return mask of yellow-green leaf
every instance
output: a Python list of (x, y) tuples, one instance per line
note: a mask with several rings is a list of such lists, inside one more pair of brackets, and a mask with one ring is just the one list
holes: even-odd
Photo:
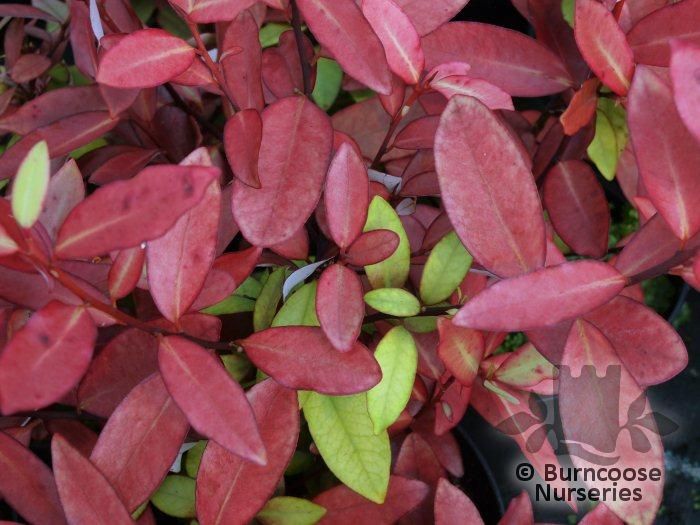
[(375, 356), (381, 368), (382, 374), (382, 380), (367, 393), (368, 411), (373, 424), (375, 433), (380, 433), (394, 423), (408, 403), (414, 383), (417, 369), (418, 354), (414, 339), (408, 331), (400, 325), (391, 329), (380, 342), (375, 352)]
[(153, 505), (164, 513), (174, 517), (185, 518), (196, 517), (195, 502), (195, 480), (185, 476), (175, 475), (171, 475), (166, 477), (163, 482), (151, 498)]
[(398, 247), (392, 255), (383, 261), (373, 265), (365, 266), (367, 276), (373, 288), (400, 288), (407, 281), (410, 265), (410, 247), (408, 238), (398, 215), (388, 202), (376, 195), (369, 205), (367, 220), (364, 228), (364, 232), (380, 229), (387, 229), (396, 233), (400, 240)]
[(47, 193), (50, 175), (50, 168), (48, 147), (46, 141), (40, 141), (32, 147), (22, 162), (14, 179), (12, 189), (11, 206), (14, 217), (18, 224), (26, 229), (32, 227), (38, 219)]
[(378, 311), (387, 314), (402, 317), (411, 317), (420, 313), (420, 303), (417, 298), (407, 291), (401, 288), (379, 288), (366, 293), (364, 299), (367, 304)]
[(294, 292), (289, 297), (274, 318), (272, 322), (272, 327), (283, 326), (319, 326), (319, 322), (316, 314), (315, 306), (317, 286), (317, 281), (313, 281), (304, 285)]
[(440, 240), (432, 250), (425, 264), (420, 284), (420, 296), (424, 303), (430, 305), (435, 304), (447, 299), (463, 280), (467, 274), (472, 263), (472, 258), (453, 230)]
[(264, 285), (256, 302), (253, 315), (253, 323), (255, 332), (260, 331), (270, 327), (272, 321), (275, 316), (279, 302), (282, 296), (282, 290), (286, 274), (286, 268), (276, 268), (270, 275)]
[(610, 181), (614, 179), (619, 158), (627, 143), (628, 137), (628, 128), (626, 122), (626, 113), (623, 107), (609, 98), (599, 97), (596, 113), (596, 128), (595, 135), (587, 150), (588, 156), (595, 164), (603, 176)]
[(388, 487), (391, 455), (388, 433), (385, 431), (375, 435), (367, 406), (367, 393), (362, 393), (349, 396), (329, 396), (310, 392), (304, 404), (304, 414), (315, 444), (328, 467), (338, 479), (351, 489), (372, 501), (380, 504), (384, 501)]
[(260, 522), (264, 525), (312, 525), (318, 522), (326, 513), (326, 509), (305, 499), (281, 496), (270, 499), (256, 516), (256, 520)]
[(235, 381), (240, 383), (251, 371), (253, 367), (252, 364), (245, 355), (238, 353), (228, 354), (220, 356), (225, 368)]
[(201, 460), (203, 454), (207, 444), (207, 440), (199, 440), (196, 445), (185, 453), (184, 462), (185, 471), (188, 476), (192, 478), (196, 478)]

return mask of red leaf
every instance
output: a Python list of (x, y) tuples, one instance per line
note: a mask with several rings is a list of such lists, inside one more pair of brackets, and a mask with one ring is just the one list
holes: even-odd
[(437, 348), (438, 355), (444, 363), (446, 368), (452, 373), (459, 382), (465, 386), (470, 387), (479, 371), (479, 365), (484, 353), (484, 339), (481, 332), (467, 328), (463, 328), (455, 325), (449, 320), (441, 317), (438, 321), (438, 328), (440, 336), (440, 341)]
[(436, 525), (451, 525), (457, 523), (467, 523), (471, 525), (483, 525), (483, 521), (476, 507), (466, 494), (442, 477), (438, 482), (435, 500), (435, 507), (434, 509)]
[(320, 0), (298, 0), (298, 6), (312, 32), (319, 42), (330, 51), (346, 73), (379, 93), (386, 95), (391, 94), (391, 76), (382, 44), (359, 8), (353, 0), (335, 0), (331, 2), (324, 2)]
[(381, 505), (373, 502), (361, 496), (344, 485), (339, 485), (320, 494), (314, 500), (314, 502), (328, 510), (318, 525), (356, 525), (360, 523), (388, 525), (396, 522), (418, 505), (427, 497), (430, 488), (424, 483), (417, 480), (411, 480), (397, 476), (391, 476), (385, 501)]
[(263, 135), (258, 166), (261, 189), (255, 189), (234, 180), (232, 208), (234, 217), (246, 239), (256, 246), (267, 247), (281, 242), (295, 234), (312, 214), (320, 196), (333, 141), (332, 130), (328, 117), (316, 106), (304, 97), (290, 97), (275, 102), (262, 113)]
[(117, 335), (100, 351), (92, 362), (77, 391), (78, 405), (81, 410), (104, 417), (109, 417), (112, 413), (134, 387), (157, 370), (157, 339), (152, 335), (137, 329), (129, 329)]
[(308, 258), (309, 252), (309, 236), (306, 227), (304, 226), (291, 237), (281, 243), (271, 246), (269, 249), (281, 256), (290, 260), (304, 260)]
[(584, 127), (590, 123), (596, 111), (597, 103), (597, 90), (599, 83), (598, 79), (593, 78), (585, 81), (580, 90), (575, 93), (570, 102), (568, 107), (560, 117), (560, 121), (563, 127), (565, 134), (570, 136), (574, 135)]
[(59, 228), (71, 210), (85, 198), (85, 187), (82, 176), (74, 160), (71, 159), (57, 172), (51, 177), (44, 205), (40, 217), (40, 221), (51, 239), (55, 239)]
[(509, 504), (506, 512), (498, 523), (498, 525), (534, 525), (534, 517), (531, 500), (528, 493), (523, 490), (520, 495), (512, 499)]
[[(566, 344), (559, 379), (559, 405), (564, 435), (571, 451), (573, 444), (582, 444), (595, 455), (588, 460), (577, 454), (571, 454), (573, 465), (579, 468), (598, 468), (600, 463), (597, 457), (611, 458), (608, 462), (611, 468), (628, 469), (658, 469), (663, 479), (664, 464), (661, 440), (651, 417), (651, 428), (634, 423), (645, 414), (650, 418), (651, 410), (640, 388), (618, 358), (610, 343), (599, 330), (586, 321), (578, 320), (573, 326)], [(630, 481), (623, 479), (616, 481), (593, 480), (585, 481), (586, 485), (601, 490), (605, 488), (620, 490), (626, 488), (631, 492), (636, 488), (645, 495), (640, 501), (606, 500), (606, 504), (624, 521), (642, 523), (652, 523), (662, 498), (663, 480)], [(645, 438), (648, 450), (636, 451), (629, 432), (633, 429)], [(643, 404), (638, 415), (634, 406), (641, 400)], [(581, 403), (581, 399), (588, 399), (588, 403)]]
[[(146, 168), (133, 179), (114, 182), (97, 190), (71, 211), (59, 232), (56, 247), (56, 255), (63, 258), (74, 258), (101, 255), (111, 250), (134, 247), (145, 241), (160, 237), (173, 226), (177, 219), (201, 200), (210, 183), (218, 177), (219, 170), (215, 167), (160, 165)], [(145, 221), (144, 210), (148, 210), (148, 219)]]
[(272, 495), (280, 480), (296, 448), (299, 431), (299, 410), (296, 392), (280, 387), (272, 378), (255, 385), (247, 394), (252, 407), (268, 457), (267, 466), (259, 466), (232, 454), (212, 441), (207, 444), (198, 472), (196, 490), (197, 518), (202, 525), (249, 522)]
[(255, 4), (257, 0), (172, 0), (173, 4), (180, 8), (183, 12), (187, 13), (189, 19), (198, 23), (205, 23), (229, 21), (234, 19), (239, 13)]
[(310, 327), (278, 327), (268, 329), (251, 335), (240, 343), (254, 364), (281, 384), (290, 388), (302, 390), (310, 390), (330, 395), (346, 395), (365, 391), (377, 384), (381, 378), (379, 365), (365, 346), (357, 342), (349, 352), (338, 352), (326, 338), (320, 328)]
[(161, 29), (155, 29), (150, 28), (136, 31), (121, 38), (116, 45), (107, 50), (101, 58), (96, 78), (99, 83), (119, 88), (141, 88), (154, 87), (164, 83), (184, 72), (193, 62), (195, 55), (195, 50), (186, 42)]
[(585, 316), (586, 319), (598, 328), (610, 341), (622, 363), (642, 388), (667, 381), (682, 371), (688, 365), (688, 355), (682, 339), (675, 330), (666, 320), (651, 309), (631, 299), (620, 296)]
[(605, 5), (594, 0), (577, 0), (575, 4), (575, 35), (578, 46), (584, 58), (593, 71), (607, 87), (616, 93), (623, 96), (627, 94), (634, 69), (634, 63), (632, 50), (626, 40), (625, 35), (613, 15)]
[(240, 286), (253, 271), (260, 257), (262, 250), (257, 247), (253, 247), (236, 252), (227, 253), (219, 257), (214, 261), (213, 268), (228, 273), (233, 279), (236, 287)]
[(517, 145), (511, 131), (487, 108), (474, 98), (458, 96), (451, 99), (442, 117), (435, 139), (436, 167), (446, 209), (456, 232), (474, 258), (488, 269), (501, 276), (511, 277), (543, 266), (545, 255), (545, 230), (537, 190), (521, 147)]
[(159, 374), (154, 374), (134, 388), (113, 413), (102, 431), (90, 459), (100, 470), (114, 487), (128, 511), (132, 512), (148, 499), (164, 478), (177, 455), (189, 428), (186, 418), (169, 395)]
[(80, 452), (84, 457), (89, 457), (99, 436), (79, 421), (67, 419), (53, 419), (51, 420), (43, 420), (43, 424), (52, 435), (59, 434), (74, 448)]
[(17, 84), (28, 82), (40, 76), (48, 70), (51, 65), (51, 60), (47, 57), (43, 55), (31, 53), (32, 54), (24, 54), (15, 62), (10, 70), (10, 76)]
[(700, 41), (700, 0), (685, 0), (681, 2), (669, 4), (651, 13), (638, 22), (627, 35), (627, 39), (632, 48), (636, 62), (649, 65), (668, 67), (671, 56), (670, 42), (674, 40), (699, 45)]
[(397, 148), (409, 150), (422, 149), (429, 149), (433, 148), (435, 135), (440, 121), (440, 117), (436, 115), (430, 115), (412, 121), (401, 130), (394, 139), (393, 146)]
[(369, 180), (364, 162), (352, 146), (345, 141), (338, 149), (329, 167), (325, 187), (324, 200), (327, 224), (332, 238), (341, 249), (345, 249), (353, 243), (360, 235), (366, 221), (369, 202)]
[(430, 2), (423, 2), (412, 0), (395, 0), (398, 5), (404, 10), (414, 24), (420, 35), (425, 35), (431, 32), (451, 19), (467, 4), (469, 0), (437, 0)]
[(91, 86), (67, 87), (49, 91), (25, 103), (16, 111), (0, 119), (0, 128), (21, 135), (25, 135), (39, 128), (66, 117), (85, 112), (106, 110), (106, 105), (100, 94), (98, 87), (91, 84)]
[(625, 287), (625, 279), (610, 265), (596, 261), (582, 260), (540, 269), (525, 275), (497, 282), (476, 296), (460, 309), (454, 319), (455, 324), (483, 330), (498, 331), (515, 331), (553, 325), (557, 323), (586, 313), (604, 304), (618, 294)]
[(241, 182), (254, 188), (260, 188), (260, 183), (258, 173), (258, 162), (262, 136), (262, 119), (256, 109), (246, 109), (237, 113), (226, 122), (224, 133), (224, 142), (227, 158), (234, 174)]
[(681, 118), (688, 128), (700, 143), (700, 75), (698, 75), (698, 69), (700, 62), (700, 47), (680, 42), (674, 42), (672, 46), (673, 52), (671, 60), (671, 76), (673, 80), (673, 84), (676, 106)]
[(545, 180), (543, 201), (553, 225), (559, 235), (576, 253), (594, 258), (602, 258), (607, 251), (610, 214), (607, 200), (603, 189), (589, 165), (582, 161), (570, 160), (556, 164), (548, 173)]
[(446, 76), (431, 82), (431, 87), (449, 99), (457, 95), (464, 95), (474, 97), (489, 108), (494, 110), (498, 109), (513, 110), (513, 103), (510, 95), (495, 85), (484, 80), (467, 76), (453, 75), (455, 76)]
[(214, 259), (217, 239), (217, 229), (219, 222), (221, 191), (218, 181), (213, 181), (208, 187), (199, 203), (182, 215), (172, 227), (162, 236), (148, 243), (147, 252), (147, 264), (149, 288), (156, 305), (165, 318), (177, 324), (180, 317), (188, 311), (201, 291)]
[(25, 519), (31, 523), (43, 523), (60, 525), (66, 523), (51, 470), (36, 456), (16, 440), (0, 431), (0, 492), (4, 500), (18, 513)]
[(360, 334), (365, 311), (362, 283), (356, 273), (347, 267), (339, 264), (335, 264), (324, 270), (319, 280), (316, 301), (316, 312), (322, 329), (334, 347), (343, 352), (351, 351)]
[(462, 419), (469, 405), (472, 390), (471, 386), (465, 386), (458, 382), (454, 382), (447, 387), (439, 400), (435, 402), (435, 424), (434, 431), (436, 435), (440, 436), (444, 435), (457, 425)]
[(25, 326), (13, 336), (0, 356), (0, 399), (3, 415), (25, 410), (35, 410), (51, 404), (59, 400), (76, 385), (87, 369), (91, 359), (97, 334), (95, 325), (86, 309), (52, 302), (34, 314)]
[[(97, 185), (104, 185), (117, 180), (121, 180), (130, 179), (144, 168), (151, 160), (159, 154), (158, 150), (152, 149), (147, 149), (130, 146), (116, 146), (118, 152), (110, 158), (100, 163), (100, 166), (95, 169), (90, 176), (90, 182)], [(107, 146), (104, 150), (110, 147)]]
[(364, 266), (378, 263), (391, 256), (396, 250), (400, 242), (399, 237), (394, 231), (380, 229), (370, 231), (362, 234), (352, 243), (347, 252), (346, 256), (349, 263), (356, 266)]
[(105, 477), (91, 462), (75, 449), (60, 435), (54, 435), (51, 446), (52, 460), (59, 495), (69, 523), (116, 524), (132, 524), (133, 520), (116, 493)]
[(131, 293), (141, 278), (146, 254), (144, 249), (139, 246), (132, 248), (128, 248), (120, 251), (110, 268), (109, 275), (109, 294), (114, 299), (119, 299), (125, 297)]
[(571, 77), (557, 56), (535, 40), (515, 31), (492, 25), (474, 22), (452, 22), (444, 25), (422, 39), (422, 43), (426, 59), (426, 68), (431, 69), (443, 63), (459, 61), (471, 64), (469, 76), (483, 79), (499, 87), (512, 96), (534, 97), (561, 92), (572, 84)]
[(161, 339), (158, 354), (159, 366), (163, 379), (169, 391), (196, 431), (214, 440), (229, 451), (257, 464), (266, 465), (266, 455), (252, 410), (240, 385), (234, 381), (216, 357), (197, 345), (183, 338), (172, 336)]
[(681, 119), (675, 106), (670, 80), (667, 73), (644, 66), (639, 66), (635, 74), (628, 102), (628, 115), (630, 134), (638, 164), (640, 177), (651, 201), (677, 237), (686, 241), (700, 230), (700, 179), (697, 175), (697, 168), (700, 164), (700, 147)]
[(378, 97), (372, 97), (364, 101), (349, 106), (334, 114), (332, 118), (333, 125), (336, 130), (349, 136), (357, 143), (365, 159), (373, 159), (377, 153), (385, 137), (391, 122), (391, 118), (384, 109)]
[(236, 19), (229, 25), (224, 35), (220, 58), (220, 63), (223, 70), (227, 87), (239, 108), (244, 109), (251, 108), (262, 112), (264, 105), (264, 97), (261, 77), (262, 59), (262, 51), (259, 39), (259, 28), (257, 23), (249, 10), (240, 13)]
[(413, 23), (403, 10), (392, 0), (361, 0), (362, 12), (383, 45), (389, 67), (397, 75), (407, 84), (412, 85), (417, 84), (424, 68), (424, 57), (420, 42), (420, 38)]
[(36, 8), (29, 5), (10, 3), (0, 5), (0, 16), (3, 17), (24, 18), (35, 19), (50, 21), (57, 21), (54, 15), (41, 9)]

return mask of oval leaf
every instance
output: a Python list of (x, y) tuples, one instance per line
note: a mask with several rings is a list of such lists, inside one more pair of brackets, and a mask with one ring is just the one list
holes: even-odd
[(575, 38), (582, 55), (588, 64), (601, 81), (614, 92), (623, 96), (627, 94), (634, 69), (633, 53), (623, 33), (614, 16), (605, 5), (594, 0), (575, 0)]
[(346, 255), (348, 263), (357, 266), (369, 266), (383, 261), (392, 255), (398, 249), (400, 242), (400, 238), (398, 234), (390, 230), (379, 229), (366, 232), (359, 236), (355, 242), (350, 247)]
[(39, 218), (47, 193), (49, 182), (50, 172), (48, 148), (46, 141), (41, 141), (32, 147), (20, 166), (13, 182), (11, 199), (12, 213), (18, 224), (24, 228), (31, 228)]
[(338, 149), (329, 167), (324, 194), (324, 201), (327, 223), (332, 239), (341, 249), (345, 249), (353, 243), (360, 235), (367, 218), (367, 210), (369, 202), (369, 180), (364, 162), (353, 147), (345, 141)]
[(234, 217), (244, 236), (255, 246), (268, 247), (283, 242), (300, 230), (318, 202), (327, 168), (332, 145), (332, 129), (328, 117), (317, 107), (305, 97), (291, 97), (276, 101), (262, 113), (263, 131), (258, 166), (261, 189), (250, 188), (239, 181), (234, 182), (232, 209)]
[(275, 497), (268, 501), (261, 511), (256, 515), (255, 519), (264, 525), (310, 525), (318, 523), (327, 511), (322, 507), (307, 500), (299, 498), (284, 496)]
[(431, 69), (441, 64), (458, 61), (468, 63), (471, 67), (469, 75), (475, 78), (480, 78), (499, 87), (512, 96), (532, 97), (556, 93), (564, 90), (572, 84), (571, 77), (564, 66), (556, 55), (537, 41), (518, 32), (493, 25), (474, 22), (451, 22), (444, 25), (422, 39), (422, 45), (425, 53), (427, 69)]
[(697, 168), (700, 164), (700, 146), (681, 119), (675, 106), (670, 80), (667, 73), (644, 66), (638, 66), (629, 95), (629, 116), (630, 136), (633, 144), (641, 179), (651, 201), (677, 237), (686, 241), (700, 230), (700, 179), (697, 175)]
[(438, 318), (438, 327), (440, 338), (437, 349), (437, 353), (447, 369), (455, 376), (456, 380), (466, 386), (471, 386), (479, 371), (479, 366), (484, 354), (484, 338), (481, 332), (467, 328), (457, 326), (445, 318)]
[(186, 42), (161, 29), (153, 29), (149, 28), (133, 32), (120, 39), (117, 44), (107, 50), (101, 58), (96, 78), (99, 83), (118, 88), (141, 88), (154, 87), (166, 82), (187, 70), (195, 58), (195, 50)]
[(550, 170), (545, 179), (543, 200), (555, 230), (568, 246), (572, 248), (576, 253), (594, 258), (603, 257), (607, 251), (610, 220), (610, 213), (606, 196), (592, 169), (583, 161), (571, 160), (558, 163)]
[[(72, 210), (59, 231), (55, 253), (62, 258), (76, 258), (102, 255), (112, 250), (135, 247), (142, 243), (162, 236), (177, 220), (184, 213), (200, 201), (213, 180), (219, 176), (219, 169), (210, 167), (162, 165), (148, 167), (131, 180), (114, 182), (97, 190)], [(149, 211), (145, 221), (143, 210)]]
[(511, 131), (487, 108), (475, 99), (461, 96), (451, 99), (441, 118), (436, 137), (435, 147), (436, 167), (446, 209), (457, 234), (474, 258), (488, 269), (501, 276), (512, 277), (543, 266), (545, 255), (545, 228), (536, 187), (521, 148), (516, 144)]
[(154, 374), (134, 388), (114, 412), (101, 432), (90, 459), (114, 487), (128, 511), (132, 512), (145, 502), (162, 481), (176, 458), (189, 428), (187, 420), (169, 394), (159, 374)]
[(541, 269), (525, 275), (497, 282), (474, 297), (458, 312), (454, 319), (455, 324), (482, 330), (499, 331), (516, 331), (552, 325), (564, 320), (573, 318), (586, 313), (605, 303), (617, 295), (625, 286), (625, 278), (610, 265), (594, 261), (575, 261)]
[(462, 521), (471, 525), (483, 525), (483, 521), (475, 505), (463, 491), (453, 485), (442, 477), (438, 482), (436, 491), (434, 508), (436, 525), (449, 525)]
[(262, 137), (262, 120), (259, 113), (253, 109), (244, 109), (236, 114), (227, 121), (224, 130), (224, 143), (227, 159), (235, 176), (243, 183), (254, 188), (260, 188), (260, 182), (258, 172), (258, 162)]
[(442, 238), (432, 250), (424, 267), (420, 285), (420, 295), (423, 303), (430, 305), (438, 303), (449, 298), (466, 276), (472, 262), (472, 258), (463, 245), (455, 232), (451, 232)]
[(252, 410), (241, 387), (228, 374), (216, 357), (194, 343), (180, 337), (171, 336), (161, 339), (159, 347), (159, 367), (164, 381), (173, 398), (186, 416), (195, 430), (201, 434), (214, 440), (229, 451), (257, 464), (264, 465), (266, 461), (266, 455)]
[(367, 404), (370, 417), (373, 423), (375, 434), (379, 434), (395, 422), (408, 403), (416, 377), (418, 355), (416, 346), (412, 336), (405, 328), (398, 326), (391, 329), (380, 341), (375, 352), (375, 357), (379, 363), (382, 373), (382, 381), (367, 392)]
[(316, 313), (322, 329), (335, 348), (344, 352), (352, 349), (360, 334), (365, 311), (363, 300), (362, 283), (354, 271), (340, 264), (334, 264), (325, 270), (319, 279), (316, 306)]
[(307, 24), (318, 41), (331, 52), (333, 56), (340, 64), (345, 72), (370, 88), (386, 96), (391, 93), (391, 76), (382, 44), (354, 0), (336, 0), (332, 2), (325, 2), (321, 0), (298, 0), (297, 4)]
[(409, 292), (400, 288), (380, 288), (369, 292), (365, 294), (364, 299), (366, 303), (377, 311), (390, 315), (401, 317), (411, 317), (419, 314), (421, 309), (419, 300)]
[(198, 521), (203, 525), (220, 525), (230, 523), (248, 523), (263, 506), (275, 490), (296, 448), (299, 431), (299, 414), (298, 401), (294, 391), (283, 388), (269, 378), (255, 386), (248, 392), (248, 398), (258, 424), (268, 459), (267, 465), (263, 467), (242, 459), (211, 441), (207, 444), (197, 475), (196, 500)]
[(700, 45), (696, 46), (674, 41), (671, 62), (671, 70), (676, 106), (681, 117), (688, 128), (700, 143), (700, 77), (697, 72), (700, 61)]
[(311, 390), (332, 395), (343, 395), (366, 391), (380, 381), (381, 375), (379, 365), (365, 346), (357, 342), (349, 352), (338, 352), (326, 338), (320, 328), (310, 327), (278, 327), (268, 329), (254, 334), (240, 342), (253, 363), (281, 384), (290, 388), (302, 390)]
[(61, 435), (57, 434), (53, 438), (51, 445), (52, 461), (59, 495), (69, 523), (116, 524), (133, 524), (131, 517), (113, 488), (101, 472), (86, 458), (69, 444)]
[(425, 61), (420, 42), (420, 37), (410, 19), (402, 9), (392, 0), (361, 0), (362, 12), (383, 45), (389, 67), (397, 75), (407, 84), (412, 85), (417, 84), (424, 68)]
[(75, 386), (89, 366), (97, 336), (97, 329), (86, 308), (70, 306), (55, 301), (48, 304), (33, 315), (22, 329), (16, 332), (5, 347), (0, 357), (0, 404), (4, 415), (24, 410), (36, 410), (58, 401)]
[(304, 414), (309, 426), (309, 430), (316, 446), (328, 467), (346, 486), (375, 503), (383, 503), (387, 494), (391, 456), (388, 434), (385, 430), (375, 435), (367, 406), (367, 395), (363, 393), (349, 396), (335, 397), (311, 392), (304, 403)]
[(390, 230), (399, 237), (399, 245), (390, 256), (377, 263), (365, 267), (366, 274), (373, 288), (402, 287), (408, 277), (410, 262), (410, 246), (408, 238), (400, 219), (389, 203), (379, 196), (375, 196), (370, 203), (367, 219), (364, 229), (364, 233), (376, 230)]

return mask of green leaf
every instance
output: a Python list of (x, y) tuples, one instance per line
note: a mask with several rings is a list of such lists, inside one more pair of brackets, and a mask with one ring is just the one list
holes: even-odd
[(396, 233), (400, 240), (399, 245), (394, 253), (382, 262), (365, 267), (366, 274), (373, 288), (401, 288), (407, 279), (410, 267), (410, 247), (408, 238), (399, 217), (389, 203), (379, 196), (375, 196), (369, 205), (367, 221), (364, 228), (364, 232), (380, 229), (387, 229)]
[(199, 440), (196, 445), (185, 453), (184, 460), (184, 466), (186, 474), (193, 479), (197, 477), (197, 475), (202, 456), (205, 450), (207, 444), (207, 440)]
[(414, 317), (406, 318), (403, 322), (405, 327), (412, 332), (417, 333), (428, 333), (437, 330), (437, 321), (439, 317), (435, 316), (422, 316), (418, 317)]
[(26, 229), (32, 227), (39, 218), (48, 188), (50, 174), (49, 153), (46, 141), (40, 141), (32, 147), (22, 162), (14, 179), (12, 190), (11, 204), (12, 212), (18, 224)]
[(261, 28), (259, 34), (260, 45), (265, 48), (278, 45), (281, 34), (292, 28), (289, 24), (273, 23), (268, 23)]
[(272, 324), (273, 327), (282, 326), (320, 326), (316, 313), (315, 306), (317, 286), (317, 281), (313, 281), (305, 284), (289, 296), (287, 300), (273, 319)]
[(568, 24), (569, 26), (574, 27), (574, 18), (575, 4), (575, 0), (562, 0), (561, 7), (562, 14), (564, 19)]
[(446, 300), (464, 279), (471, 266), (473, 259), (453, 230), (440, 240), (432, 250), (425, 265), (420, 284), (420, 296), (424, 303), (430, 305)]
[(274, 497), (267, 502), (261, 511), (257, 514), (256, 519), (264, 525), (312, 525), (318, 522), (326, 513), (326, 509), (321, 506), (304, 499), (292, 497)]
[(325, 111), (331, 108), (337, 97), (341, 88), (343, 76), (343, 72), (338, 63), (330, 58), (320, 57), (317, 62), (317, 68), (316, 81), (312, 95), (313, 100), (319, 107)]
[(234, 380), (239, 383), (249, 374), (253, 367), (251, 363), (244, 354), (237, 353), (235, 354), (229, 354), (220, 356), (225, 368)]
[(362, 393), (349, 396), (328, 396), (311, 392), (305, 402), (303, 410), (313, 439), (321, 455), (329, 468), (338, 479), (351, 489), (377, 504), (383, 503), (387, 492), (391, 459), (391, 451), (387, 432), (374, 433), (367, 406), (367, 393)]
[(234, 294), (216, 304), (201, 310), (204, 313), (217, 316), (220, 315), (230, 314), (253, 311), (255, 306), (255, 301), (235, 294)]
[(300, 474), (311, 468), (314, 464), (315, 460), (313, 455), (308, 452), (298, 450), (295, 451), (285, 472), (285, 476), (292, 476)]
[(175, 475), (171, 475), (166, 477), (163, 482), (151, 498), (153, 505), (164, 513), (174, 517), (185, 518), (196, 517), (195, 502), (195, 480), (185, 476)]
[(275, 316), (279, 302), (282, 296), (282, 290), (286, 274), (286, 268), (281, 267), (273, 271), (265, 283), (255, 305), (253, 317), (253, 321), (255, 332), (260, 331), (270, 327), (272, 321)]
[(407, 291), (401, 288), (379, 288), (366, 293), (364, 299), (367, 304), (378, 311), (387, 314), (402, 317), (411, 317), (420, 313), (420, 303), (417, 298)]
[(596, 129), (594, 138), (587, 150), (588, 156), (595, 164), (603, 176), (610, 181), (614, 179), (619, 157), (627, 144), (628, 136), (628, 130), (626, 122), (626, 113), (623, 107), (611, 99), (600, 97), (596, 112)]
[(375, 356), (381, 368), (382, 374), (382, 380), (367, 393), (367, 398), (369, 414), (374, 426), (375, 433), (382, 432), (397, 420), (409, 401), (415, 379), (417, 368), (418, 354), (414, 339), (408, 331), (401, 326), (393, 327), (382, 339), (375, 352)]

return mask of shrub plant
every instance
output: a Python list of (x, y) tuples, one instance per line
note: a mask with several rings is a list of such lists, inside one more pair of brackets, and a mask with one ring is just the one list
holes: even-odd
[[(453, 429), (469, 406), (515, 440), (540, 477), (547, 464), (560, 465), (539, 408), (538, 397), (557, 395), (565, 439), (608, 452), (617, 468), (663, 469), (663, 443), (644, 389), (676, 376), (687, 364), (686, 348), (672, 326), (645, 304), (640, 283), (669, 272), (698, 287), (700, 268), (700, 1), (513, 0), (533, 34), (475, 22), (450, 22), (467, 0), (72, 0), (0, 5), (5, 42), (0, 129), (5, 134), (0, 165), (4, 196), (0, 201), (0, 424), (0, 493), (15, 517), (37, 524), (154, 523), (154, 511), (205, 525), (244, 523), (480, 523), (479, 505), (458, 488), (463, 468)], [(663, 479), (616, 483), (617, 491), (642, 487), (643, 499), (607, 499), (584, 518), (587, 523), (652, 523), (662, 500)], [(533, 523), (531, 501), (525, 492), (511, 503), (501, 523)], [(617, 369), (619, 388), (611, 398), (594, 383)], [(620, 235), (619, 216), (632, 213), (639, 221)], [(587, 454), (570, 454), (576, 468), (597, 465)], [(611, 489), (612, 481), (588, 480), (588, 489)], [(552, 483), (564, 495), (567, 482)]]

